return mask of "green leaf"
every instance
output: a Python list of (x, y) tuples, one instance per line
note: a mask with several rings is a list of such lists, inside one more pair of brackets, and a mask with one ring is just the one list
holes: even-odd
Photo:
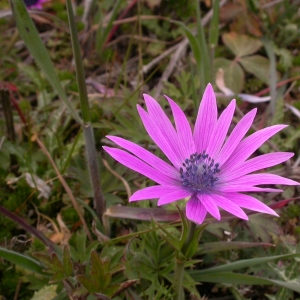
[(98, 292), (97, 289), (97, 288), (94, 283), (95, 282), (93, 282), (84, 276), (82, 275), (78, 275), (77, 277), (76, 275), (76, 279), (87, 289), (89, 293), (94, 293)]
[(122, 271), (126, 268), (122, 265), (120, 264), (118, 264), (116, 265), (110, 269), (110, 273), (113, 274), (117, 273), (118, 272)]
[[(96, 34), (96, 50), (100, 53), (101, 50), (102, 52), (102, 49), (110, 31), (113, 25), (113, 22), (116, 18), (119, 7), (122, 2), (121, 0), (117, 0), (110, 15), (111, 16), (105, 29), (103, 31), (103, 28), (100, 23)], [(103, 22), (102, 18), (100, 21)]]
[[(71, 38), (72, 47), (74, 58), (76, 69), (76, 75), (80, 101), (81, 107), (81, 114), (82, 118), (85, 123), (91, 123), (91, 115), (90, 111), (86, 85), (82, 58), (81, 49), (78, 38), (77, 27), (73, 11), (73, 7), (71, 1), (72, 0), (66, 0), (67, 11), (68, 15)], [(89, 147), (88, 143), (86, 147)]]
[(38, 291), (36, 291), (31, 299), (32, 300), (49, 299), (54, 299), (57, 295), (56, 291), (57, 287), (56, 285), (52, 285), (48, 286), (45, 286)]
[(263, 247), (274, 246), (274, 245), (269, 243), (249, 242), (229, 242), (225, 241), (227, 242), (213, 242), (209, 243), (201, 244), (197, 252), (197, 254), (204, 254), (222, 251), (231, 250), (236, 250), (248, 248), (261, 246)]
[(56, 271), (63, 272), (63, 266), (61, 262), (55, 253), (53, 253), (51, 259), (51, 269), (52, 267), (53, 271)]
[(196, 252), (198, 248), (200, 235), (201, 235), (203, 231), (206, 227), (209, 224), (205, 224), (200, 226), (195, 230), (194, 235), (192, 239), (184, 253), (183, 253), (186, 258), (189, 259), (193, 257)]
[(290, 289), (299, 293), (300, 291), (300, 286), (299, 282), (293, 281), (286, 282), (278, 280), (269, 279), (261, 277), (249, 275), (235, 273), (229, 272), (215, 272), (217, 273), (199, 274), (191, 274), (192, 278), (200, 282), (209, 282), (227, 284), (232, 284), (255, 285), (276, 285)]
[(262, 56), (258, 55), (253, 55), (255, 56), (245, 57), (240, 59), (239, 61), (240, 63), (246, 71), (252, 74), (262, 81), (267, 84), (269, 84), (270, 68), (270, 63), (268, 59)]
[(240, 66), (237, 61), (231, 61), (227, 59), (223, 58), (218, 58), (214, 60), (214, 65), (215, 75), (219, 69), (223, 69), (224, 73), (224, 79), (226, 87), (230, 89), (237, 94), (238, 93), (239, 93), (243, 90), (244, 84), (244, 72), (242, 68)]
[(105, 286), (105, 274), (102, 261), (99, 256), (95, 250), (92, 250), (91, 253), (91, 269), (92, 267), (91, 274), (92, 278), (95, 284), (96, 286), (97, 284), (97, 289), (98, 291), (102, 291)]
[(235, 32), (229, 32), (231, 33), (227, 33), (223, 34), (222, 38), (225, 45), (238, 57), (240, 57), (250, 55), (258, 51), (262, 46), (262, 42), (259, 40), (246, 35), (242, 35), (238, 34)]
[(199, 41), (201, 60), (200, 68), (199, 70), (201, 78), (201, 95), (203, 92), (207, 85), (211, 80), (211, 65), (212, 65), (209, 54), (205, 34), (204, 27), (202, 24), (201, 14), (199, 1), (195, 0), (194, 2), (195, 4), (196, 16), (197, 38)]
[(219, 0), (214, 0), (213, 3), (213, 14), (210, 25), (209, 32), (209, 43), (210, 47), (214, 47), (215, 48), (218, 42), (219, 34), (219, 15), (220, 5)]
[(193, 271), (192, 270), (190, 274), (196, 274), (194, 275), (201, 274), (208, 274), (212, 273), (237, 270), (242, 268), (251, 267), (256, 265), (265, 263), (276, 260), (283, 259), (287, 259), (295, 257), (300, 257), (300, 253), (296, 253), (292, 254), (289, 254), (273, 256), (266, 257), (241, 260), (223, 265), (202, 270)]
[(53, 66), (52, 62), (43, 42), (42, 41), (32, 20), (30, 17), (26, 7), (24, 1), (20, 0), (11, 0), (11, 5), (13, 13), (17, 28), (20, 35), (31, 54), (37, 63), (44, 73), (46, 77), (51, 84), (54, 90), (58, 93), (59, 97), (63, 100), (73, 117), (77, 122), (81, 124), (82, 122), (80, 118), (77, 114), (68, 100)]
[[(128, 280), (119, 284), (117, 284), (118, 288), (114, 293), (113, 292), (112, 298), (117, 296), (127, 289), (134, 285), (134, 284), (139, 281), (137, 280), (133, 279), (135, 280)], [(115, 285), (114, 285), (112, 286), (117, 286)]]
[(44, 266), (39, 262), (30, 257), (24, 255), (20, 253), (16, 252), (0, 247), (0, 257), (1, 257), (23, 268), (28, 270), (39, 274), (44, 276), (47, 275), (43, 270), (45, 269), (45, 266)]
[(112, 274), (110, 273), (106, 273), (104, 277), (104, 279), (103, 286), (105, 290), (110, 284), (112, 279)]
[(63, 267), (64, 273), (67, 277), (71, 276), (73, 271), (73, 267), (70, 255), (70, 250), (68, 245), (66, 245), (64, 246), (63, 255)]
[(183, 243), (186, 239), (188, 234), (189, 224), (189, 223), (185, 215), (181, 209), (177, 206), (177, 209), (179, 213), (181, 219), (182, 225), (182, 232), (180, 240)]
[(57, 271), (51, 278), (49, 282), (52, 283), (60, 282), (61, 281), (65, 279), (66, 277), (63, 271), (61, 270), (59, 271)]
[(258, 239), (269, 242), (272, 241), (272, 238), (275, 234), (275, 236), (279, 236), (283, 234), (283, 231), (281, 227), (275, 220), (271, 219), (266, 222), (266, 217), (261, 214), (257, 214), (259, 215), (251, 215), (247, 224), (251, 231), (253, 236), (257, 239)]
[(201, 64), (201, 56), (200, 47), (199, 43), (197, 39), (194, 35), (192, 31), (182, 22), (178, 21), (172, 21), (176, 24), (182, 27), (190, 43), (191, 48), (195, 58), (198, 68), (200, 68)]
[(178, 251), (181, 251), (182, 245), (182, 241), (180, 241), (170, 233), (163, 227), (158, 223), (156, 223), (157, 225), (165, 234), (162, 234), (162, 236), (172, 247)]

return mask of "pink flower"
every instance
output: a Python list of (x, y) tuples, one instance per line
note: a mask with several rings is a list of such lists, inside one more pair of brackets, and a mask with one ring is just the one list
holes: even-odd
[(129, 200), (134, 201), (159, 198), (158, 205), (164, 205), (190, 196), (186, 206), (187, 218), (201, 225), (208, 213), (220, 221), (220, 208), (242, 219), (249, 219), (242, 208), (278, 216), (276, 212), (252, 196), (242, 194), (246, 192), (277, 192), (282, 190), (268, 188), (256, 187), (260, 185), (268, 184), (299, 185), (294, 181), (277, 175), (266, 173), (252, 174), (253, 172), (279, 164), (292, 157), (294, 153), (284, 152), (269, 153), (248, 159), (263, 143), (287, 125), (274, 125), (256, 132), (245, 138), (244, 137), (253, 122), (257, 109), (252, 110), (243, 117), (235, 127), (226, 140), (226, 136), (233, 117), (236, 103), (233, 99), (227, 107), (217, 119), (217, 105), (215, 95), (211, 85), (208, 85), (202, 99), (193, 133), (183, 110), (171, 99), (166, 97), (170, 105), (174, 118), (175, 128), (156, 100), (148, 95), (144, 95), (148, 113), (138, 104), (137, 108), (144, 125), (151, 138), (164, 153), (171, 163), (169, 164), (138, 145), (119, 137), (108, 136), (108, 138), (127, 151), (109, 147), (103, 147), (114, 159), (126, 166), (150, 178), (158, 184), (135, 192)]

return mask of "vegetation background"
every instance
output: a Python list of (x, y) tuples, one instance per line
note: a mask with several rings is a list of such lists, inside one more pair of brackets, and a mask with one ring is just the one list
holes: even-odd
[[(171, 299), (173, 261), (172, 248), (165, 238), (163, 229), (179, 237), (178, 223), (172, 222), (179, 217), (175, 206), (169, 205), (170, 214), (159, 211), (154, 221), (147, 209), (156, 207), (156, 201), (144, 201), (128, 205), (128, 199), (132, 192), (146, 185), (148, 180), (117, 163), (102, 151), (102, 146), (112, 144), (104, 137), (108, 134), (120, 136), (142, 145), (162, 156), (147, 135), (136, 111), (136, 104), (143, 103), (142, 93), (150, 93), (170, 113), (164, 94), (176, 100), (193, 124), (206, 81), (211, 81), (217, 94), (220, 111), (235, 96), (238, 100), (238, 110), (234, 118), (236, 122), (255, 106), (259, 110), (251, 132), (273, 124), (288, 124), (289, 128), (259, 149), (256, 155), (277, 150), (295, 152), (294, 159), (273, 172), (299, 181), (300, 95), (300, 1), (274, 0), (223, 0), (219, 2), (219, 12), (212, 17), (214, 1), (118, 0), (98, 0), (73, 3), (85, 75), (90, 109), (90, 118), (94, 133), (106, 210), (103, 221), (94, 208), (92, 188), (86, 162), (85, 143), (82, 127), (74, 119), (29, 52), (18, 32), (8, 3), (2, 0), (0, 4), (0, 88), (1, 92), (0, 127), (0, 299), (66, 299), (71, 296), (75, 299)], [(255, 195), (278, 210), (280, 219), (253, 214), (248, 222), (225, 218), (222, 222), (210, 224), (203, 233), (201, 240), (190, 266), (198, 270), (226, 264), (232, 268), (217, 271), (214, 276), (186, 272), (184, 285), (187, 299), (300, 299), (299, 259), (300, 211), (296, 187), (289, 187), (281, 194)], [(65, 1), (50, 1), (43, 4), (43, 10), (31, 10), (30, 15), (49, 54), (63, 89), (76, 112), (80, 113), (79, 93), (71, 42)], [(257, 259), (261, 257), (269, 258), (277, 255), (291, 255), (284, 259), (265, 259), (263, 267)], [(245, 259), (255, 259), (249, 263), (236, 266), (230, 263), (241, 262)], [(162, 221), (163, 230), (159, 228), (156, 221)], [(70, 190), (63, 185), (60, 174)], [(47, 274), (42, 271), (47, 266)]]

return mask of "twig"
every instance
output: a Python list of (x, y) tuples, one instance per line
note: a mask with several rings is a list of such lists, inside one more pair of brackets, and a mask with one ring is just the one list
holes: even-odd
[(106, 160), (103, 159), (102, 161), (104, 166), (116, 177), (121, 180), (125, 187), (127, 193), (128, 199), (131, 197), (131, 191), (130, 187), (128, 183), (123, 177), (113, 170), (112, 170)]
[(77, 201), (76, 201), (70, 188), (58, 169), (55, 163), (50, 154), (44, 145), (41, 141), (37, 136), (34, 136), (34, 138), (40, 147), (47, 157), (56, 173), (59, 180), (64, 188), (70, 199), (75, 209), (76, 210), (85, 230), (87, 235), (91, 242), (93, 239), (88, 227), (80, 211)]
[(19, 298), (19, 294), (21, 286), (21, 285), (23, 281), (22, 279), (19, 279), (17, 285), (14, 296), (14, 300), (17, 300)]

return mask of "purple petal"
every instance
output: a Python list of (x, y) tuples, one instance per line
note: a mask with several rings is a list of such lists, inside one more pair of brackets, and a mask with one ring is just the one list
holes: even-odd
[(216, 194), (211, 194), (211, 196), (214, 202), (220, 207), (224, 210), (242, 219), (248, 220), (248, 218), (244, 211), (237, 205), (228, 199), (220, 195)]
[(254, 158), (247, 161), (235, 168), (230, 170), (228, 170), (222, 174), (220, 173), (219, 177), (219, 181), (220, 183), (224, 181), (225, 182), (240, 177), (258, 170), (270, 167), (281, 163), (291, 158), (294, 154), (295, 153), (283, 152), (276, 152), (274, 153), (270, 153), (259, 156)]
[(222, 219), (221, 218), (220, 213), (218, 206), (215, 203), (213, 199), (208, 195), (204, 194), (200, 194), (196, 196), (198, 197), (198, 198), (201, 202), (205, 208), (212, 216), (218, 220)]
[(144, 98), (147, 108), (148, 113), (150, 117), (156, 125), (164, 137), (168, 142), (170, 146), (174, 145), (173, 151), (183, 162), (185, 158), (186, 158), (182, 148), (178, 140), (178, 137), (176, 132), (171, 122), (167, 116), (164, 111), (156, 100), (150, 96), (146, 94), (143, 94)]
[(199, 201), (198, 197), (200, 197), (195, 194), (195, 195), (193, 195), (187, 203), (186, 208), (186, 215), (188, 219), (198, 224), (202, 224), (206, 216), (207, 212), (200, 199)]
[(159, 171), (153, 168), (139, 159), (123, 150), (108, 147), (104, 146), (103, 149), (107, 152), (116, 160), (131, 169), (140, 173), (156, 182), (160, 184), (171, 185), (181, 185), (181, 183), (163, 174)]
[[(163, 133), (159, 127), (158, 128), (156, 120), (155, 118), (151, 118), (141, 107), (137, 106), (138, 111), (145, 127), (145, 128), (149, 135), (152, 139), (164, 153), (174, 166), (179, 169), (181, 167), (182, 163), (181, 155), (178, 154), (178, 146), (177, 137), (172, 140), (169, 139), (170, 136), (166, 133)], [(164, 132), (166, 131), (165, 129)]]
[(178, 177), (178, 170), (153, 154), (145, 149), (136, 144), (126, 140), (119, 137), (110, 136), (106, 136), (106, 137), (133, 154), (154, 168), (158, 170), (162, 173), (172, 178), (177, 179)]
[(158, 206), (168, 204), (175, 201), (184, 199), (185, 198), (191, 196), (191, 192), (187, 191), (188, 190), (180, 189), (179, 186), (176, 190), (176, 186), (171, 193), (166, 193), (162, 196), (160, 198), (157, 204)]
[(219, 163), (222, 166), (225, 162), (230, 156), (233, 152), (239, 143), (245, 135), (251, 126), (252, 124), (257, 111), (257, 109), (255, 108), (245, 115), (238, 123), (235, 127), (222, 148), (219, 153), (215, 159), (215, 161)]
[(214, 187), (214, 191), (225, 193), (234, 192), (269, 192), (267, 193), (276, 192), (282, 192), (284, 191), (279, 189), (265, 188), (255, 187), (246, 183), (247, 184), (237, 184), (229, 183), (231, 184), (225, 183), (221, 184), (218, 184), (218, 185)]
[(257, 199), (253, 197), (247, 195), (235, 193), (229, 193), (225, 195), (224, 196), (239, 206), (244, 208), (263, 213), (272, 214), (270, 215), (278, 216), (278, 214), (272, 209)]
[(211, 84), (208, 84), (205, 90), (199, 109), (194, 130), (194, 140), (197, 153), (201, 153), (207, 148), (208, 142), (211, 136), (215, 126), (217, 122), (217, 109), (216, 98)]
[(180, 146), (182, 147), (181, 152), (185, 154), (185, 158), (189, 158), (192, 153), (193, 155), (196, 151), (194, 142), (190, 125), (185, 115), (179, 106), (170, 98), (166, 96), (165, 96), (169, 103), (171, 107), (173, 114), (176, 127), (177, 135), (178, 135), (179, 145)]
[(267, 140), (275, 134), (284, 128), (288, 126), (286, 125), (275, 125), (263, 129), (256, 132), (248, 137), (242, 141), (240, 143), (236, 148), (230, 157), (221, 168), (226, 169), (230, 167), (230, 166), (237, 165), (244, 161), (252, 154)]
[(236, 102), (235, 100), (232, 100), (225, 110), (222, 113), (215, 126), (211, 136), (209, 139), (209, 142), (206, 151), (213, 159), (216, 155), (219, 151), (223, 144), (227, 134), (229, 127), (231, 123), (235, 108)]
[(241, 185), (246, 184), (251, 186), (269, 184), (290, 185), (299, 185), (299, 183), (295, 181), (273, 174), (265, 173), (261, 173), (259, 174), (255, 174), (245, 175), (240, 178), (235, 179), (231, 181), (226, 182), (227, 185), (232, 185), (230, 184), (237, 185)]
[(139, 190), (132, 195), (129, 200), (130, 202), (133, 201), (143, 200), (159, 198), (168, 193), (170, 193), (174, 191), (174, 189), (179, 189), (179, 187), (175, 186), (157, 185), (159, 186), (153, 186), (144, 188), (140, 190)]

